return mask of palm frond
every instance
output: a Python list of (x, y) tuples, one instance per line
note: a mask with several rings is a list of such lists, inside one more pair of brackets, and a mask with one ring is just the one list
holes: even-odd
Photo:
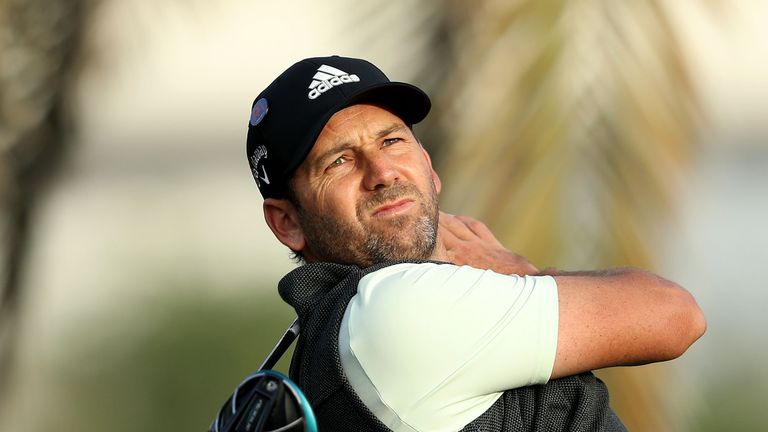
[[(590, 268), (620, 265), (652, 267), (658, 223), (674, 211), (676, 185), (693, 149), (693, 128), (699, 116), (695, 91), (673, 26), (659, 1), (617, 2), (496, 1), (449, 2), (448, 20), (455, 28), (450, 42), (456, 55), (444, 63), (449, 72), (436, 98), (436, 124), (444, 131), (439, 168), (444, 183), (442, 204), (449, 211), (475, 215), (486, 221), (503, 242), (541, 266), (555, 265), (567, 268)], [(615, 405), (631, 430), (658, 430), (663, 427), (663, 416), (648, 416), (647, 412), (659, 412), (650, 375), (658, 376), (659, 370), (638, 369), (610, 373)]]

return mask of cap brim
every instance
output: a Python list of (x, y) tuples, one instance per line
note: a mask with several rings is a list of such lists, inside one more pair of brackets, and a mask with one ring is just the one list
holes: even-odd
[(413, 125), (425, 119), (431, 108), (431, 102), (428, 96), (421, 90), (417, 87), (407, 83), (397, 82), (382, 83), (363, 89), (348, 99), (344, 107), (366, 102), (381, 106), (390, 110), (409, 125)]

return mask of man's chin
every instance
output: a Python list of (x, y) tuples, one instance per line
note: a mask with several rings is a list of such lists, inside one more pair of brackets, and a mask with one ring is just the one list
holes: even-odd
[(374, 235), (369, 236), (366, 245), (366, 255), (375, 263), (393, 260), (422, 260), (429, 259), (434, 252), (435, 242), (426, 237), (422, 238), (416, 231), (404, 229), (394, 229), (390, 232), (385, 233), (379, 232)]
[(396, 219), (383, 221), (370, 225), (367, 231), (369, 237), (375, 237), (389, 244), (395, 244), (399, 246), (405, 246), (413, 242), (413, 236), (416, 235), (417, 227), (415, 222), (412, 218), (400, 217)]

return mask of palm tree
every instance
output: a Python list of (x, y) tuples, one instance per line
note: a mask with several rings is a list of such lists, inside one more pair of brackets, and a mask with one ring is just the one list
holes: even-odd
[[(8, 383), (18, 331), (18, 313), (21, 296), (23, 265), (27, 250), (36, 206), (45, 185), (60, 164), (68, 143), (67, 136), (70, 129), (69, 109), (66, 96), (71, 84), (73, 73), (79, 62), (80, 37), (86, 8), (83, 0), (71, 0), (52, 2), (37, 0), (0, 0), (0, 104), (0, 382)], [(5, 396), (0, 394), (0, 404)]]
[[(454, 57), (430, 59), (446, 71), (446, 77), (436, 93), (432, 130), (439, 130), (438, 164), (443, 178), (443, 207), (451, 211), (473, 215), (487, 222), (502, 241), (541, 266), (555, 265), (567, 268), (591, 268), (624, 265), (653, 267), (652, 257), (657, 255), (658, 223), (674, 209), (675, 185), (694, 145), (693, 127), (698, 115), (695, 93), (670, 17), (659, 0), (627, 2), (579, 1), (483, 1), (446, 3), (444, 30)], [(646, 367), (601, 372), (611, 388), (612, 403), (630, 430), (665, 430), (670, 420), (658, 402), (664, 368)]]

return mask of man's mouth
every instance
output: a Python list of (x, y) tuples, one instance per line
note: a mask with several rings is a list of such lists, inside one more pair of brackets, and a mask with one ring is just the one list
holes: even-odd
[(410, 198), (403, 198), (386, 204), (379, 207), (372, 213), (372, 217), (377, 218), (384, 218), (397, 215), (407, 211), (413, 206), (414, 200)]

